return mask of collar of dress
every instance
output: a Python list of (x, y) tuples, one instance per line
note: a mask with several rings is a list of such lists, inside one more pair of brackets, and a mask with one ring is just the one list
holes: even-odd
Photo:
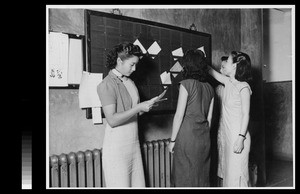
[(121, 82), (126, 81), (128, 78), (122, 74), (117, 70), (114, 68), (113, 70), (112, 68), (112, 73), (115, 74), (118, 79), (120, 79)]

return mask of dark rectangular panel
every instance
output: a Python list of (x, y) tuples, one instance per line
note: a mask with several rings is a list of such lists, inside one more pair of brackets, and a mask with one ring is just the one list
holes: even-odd
[[(131, 75), (132, 80), (136, 83), (140, 94), (141, 101), (151, 99), (156, 93), (160, 93), (164, 86), (161, 82), (160, 76), (164, 71), (168, 72), (176, 62), (176, 60), (181, 60), (181, 58), (175, 57), (171, 54), (175, 49), (182, 48), (184, 53), (189, 49), (196, 49), (203, 46), (210, 63), (211, 61), (211, 35), (205, 33), (159, 23), (125, 16), (106, 13), (96, 11), (86, 10), (87, 16), (86, 27), (87, 25), (87, 37), (90, 42), (90, 45), (87, 41), (89, 62), (91, 67), (91, 72), (100, 73), (102, 72), (104, 77), (108, 74), (108, 70), (105, 66), (107, 52), (116, 45), (122, 42), (133, 42), (138, 39), (146, 51), (156, 40), (161, 50), (157, 55), (151, 55), (148, 53), (141, 59), (137, 66), (136, 72)], [(166, 95), (168, 101), (161, 103), (162, 105), (156, 108), (156, 110), (165, 111), (176, 111), (178, 92), (178, 84), (182, 77), (180, 72), (175, 78), (171, 73), (171, 78), (172, 84), (168, 85), (168, 91)]]

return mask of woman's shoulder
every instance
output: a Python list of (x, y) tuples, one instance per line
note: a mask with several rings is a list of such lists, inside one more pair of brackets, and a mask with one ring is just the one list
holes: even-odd
[(185, 79), (179, 82), (179, 84), (183, 86), (187, 91), (189, 94), (189, 92), (193, 87), (195, 81), (193, 80), (195, 79)]
[(193, 79), (184, 79), (186, 80), (182, 80), (180, 83), (184, 85), (191, 86), (197, 86), (202, 85), (207, 83), (205, 82), (200, 82), (199, 80)]
[(251, 95), (252, 93), (252, 91), (250, 86), (247, 82), (243, 81), (238, 81), (235, 83), (235, 87), (237, 88), (239, 92), (244, 88), (248, 88), (250, 92)]
[(251, 87), (250, 86), (247, 82), (243, 81), (237, 81), (236, 83), (235, 81), (235, 86), (238, 87), (249, 87), (247, 86)]
[(102, 88), (105, 87), (103, 88), (110, 87), (114, 87), (114, 83), (112, 79), (108, 74), (100, 83), (98, 86), (98, 87)]
[(180, 83), (189, 84), (194, 85), (195, 84), (202, 85), (206, 85), (212, 88), (213, 88), (209, 82), (202, 82), (198, 80), (194, 79), (186, 79), (179, 82)]

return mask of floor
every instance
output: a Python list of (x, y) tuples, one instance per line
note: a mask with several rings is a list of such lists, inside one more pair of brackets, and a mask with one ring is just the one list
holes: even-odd
[(267, 161), (266, 164), (266, 187), (295, 187), (295, 185), (293, 185), (293, 162), (291, 161), (275, 160), (271, 160), (273, 161)]

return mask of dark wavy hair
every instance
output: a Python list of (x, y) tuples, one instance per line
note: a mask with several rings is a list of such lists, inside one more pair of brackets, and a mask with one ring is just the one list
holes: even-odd
[(112, 69), (116, 67), (117, 63), (117, 59), (119, 56), (121, 60), (124, 60), (129, 58), (133, 56), (141, 57), (143, 54), (139, 46), (132, 43), (126, 42), (124, 42), (113, 47), (113, 49), (109, 51), (109, 52), (106, 57), (106, 66), (108, 69)]
[(187, 50), (181, 62), (183, 66), (183, 71), (182, 73), (183, 79), (194, 79), (198, 80), (202, 82), (206, 82), (208, 77), (208, 64), (205, 57), (204, 53), (200, 50)]
[(249, 56), (245, 53), (236, 51), (232, 51), (231, 53), (233, 61), (233, 63), (236, 63), (236, 70), (235, 79), (237, 79), (239, 81), (244, 81), (250, 83), (252, 80), (251, 65), (251, 61)]

